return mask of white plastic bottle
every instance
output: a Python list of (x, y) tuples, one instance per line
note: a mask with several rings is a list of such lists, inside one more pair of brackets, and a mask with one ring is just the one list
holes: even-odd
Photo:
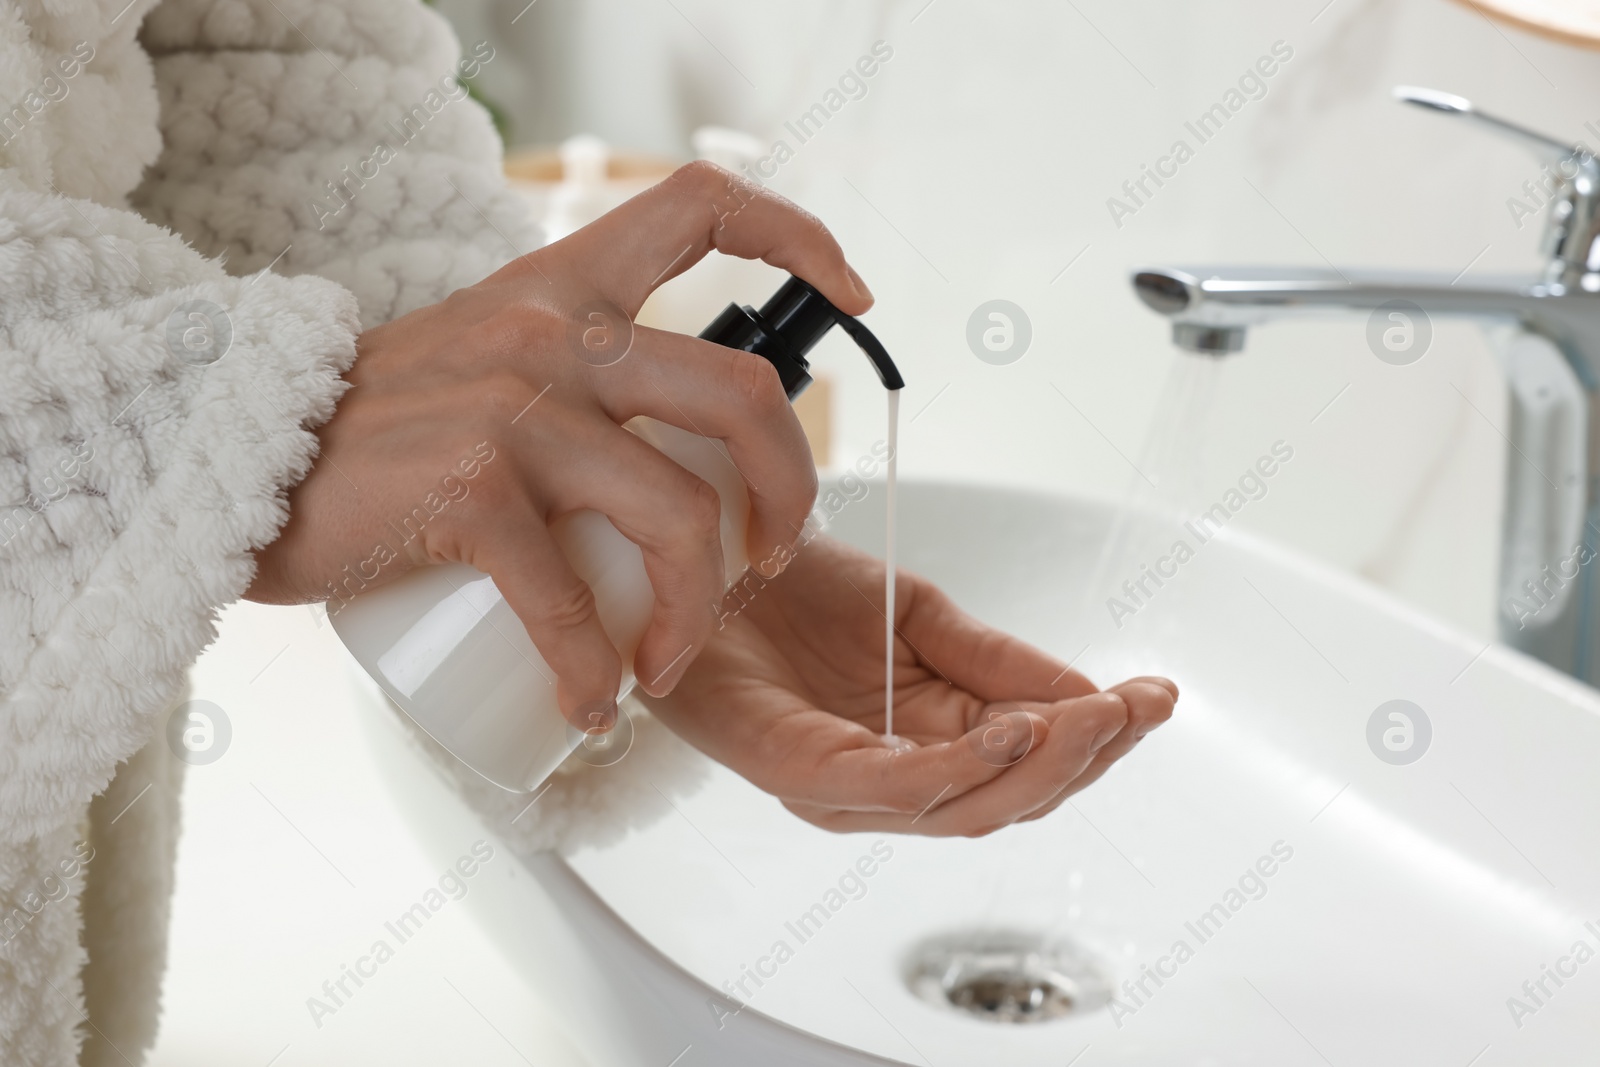
[[(583, 740), (582, 732), (568, 725), (558, 707), (554, 674), (491, 578), (462, 563), (420, 568), (388, 584), (357, 596), (329, 614), (335, 631), (351, 653), (398, 706), (439, 743), (488, 780), (509, 790), (534, 790)], [(585, 510), (556, 520), (550, 531), (577, 574), (594, 592), (598, 616), (625, 666), (619, 700), (634, 688), (633, 656), (653, 614), (654, 598), (640, 550), (599, 513)], [(731, 585), (746, 569), (747, 492), (723, 444), (641, 416), (625, 427), (715, 488), (722, 502), (720, 529), (726, 580)]]
[[(334, 629), (353, 656), (403, 712), (459, 759), (493, 783), (513, 791), (533, 791), (585, 738), (584, 732), (568, 724), (558, 708), (554, 674), (491, 578), (462, 563), (423, 567), (329, 610)], [(811, 382), (805, 354), (836, 323), (845, 328), (870, 357), (887, 389), (903, 387), (898, 370), (864, 324), (840, 312), (806, 282), (792, 277), (760, 310), (731, 304), (700, 337), (764, 356), (775, 365), (791, 400)], [(585, 510), (555, 520), (550, 531), (577, 574), (594, 592), (597, 614), (625, 666), (619, 700), (634, 688), (633, 656), (653, 614), (654, 597), (640, 550), (599, 513)], [(641, 416), (624, 427), (715, 488), (721, 501), (720, 532), (726, 581), (730, 586), (746, 569), (749, 495), (723, 443)]]

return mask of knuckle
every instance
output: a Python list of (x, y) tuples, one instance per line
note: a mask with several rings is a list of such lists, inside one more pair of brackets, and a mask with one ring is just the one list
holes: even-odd
[(536, 395), (530, 384), (519, 374), (508, 368), (495, 368), (478, 380), (478, 389), (488, 425), (485, 430), (494, 436), (502, 436), (516, 418)]
[(575, 578), (571, 582), (541, 600), (535, 607), (536, 617), (535, 621), (541, 628), (558, 632), (570, 633), (582, 630), (595, 618), (596, 602), (592, 591), (586, 583)]
[(473, 309), (481, 298), (482, 292), (477, 285), (458, 288), (450, 292), (440, 304), (451, 315), (462, 315)]
[(732, 190), (742, 190), (746, 179), (723, 167), (707, 160), (697, 160), (679, 167), (667, 180), (681, 194), (696, 197), (720, 196)]
[(691, 475), (682, 497), (682, 517), (688, 532), (697, 538), (702, 539), (719, 535), (722, 510), (720, 496), (712, 485), (697, 477)]
[(721, 543), (721, 498), (710, 484), (686, 471), (675, 476), (669, 504), (658, 526), (648, 534), (653, 547), (665, 554), (677, 564), (683, 565), (690, 559), (701, 561), (707, 557), (708, 549)]
[(665, 183), (675, 196), (696, 206), (708, 206), (714, 215), (713, 244), (717, 241), (725, 222), (730, 216), (737, 215), (747, 204), (767, 196), (763, 189), (748, 179), (709, 161), (699, 160), (682, 166), (669, 177)]
[(708, 160), (696, 160), (681, 166), (671, 175), (671, 180), (682, 185), (697, 187), (725, 184), (734, 179), (733, 173)]
[(799, 476), (798, 492), (796, 496), (793, 520), (795, 530), (800, 529), (816, 505), (820, 486), (817, 470), (814, 464), (801, 464), (798, 472)]
[(753, 415), (765, 417), (788, 408), (788, 399), (776, 367), (765, 358), (747, 353), (737, 353), (731, 364), (730, 375), (737, 398)]
[(1131, 714), (1129, 703), (1121, 694), (1108, 692), (1095, 695), (1084, 699), (1092, 701), (1103, 729), (1122, 729), (1128, 724)]
[(430, 318), (441, 319), (446, 322), (461, 324), (475, 322), (478, 317), (473, 311), (475, 296), (471, 285), (452, 290), (426, 310), (431, 313)]
[(523, 347), (530, 331), (529, 317), (513, 306), (503, 306), (487, 314), (478, 315), (472, 305), (474, 298), (459, 295), (464, 291), (459, 291), (449, 299), (457, 299), (460, 305), (457, 317), (468, 321), (458, 331), (455, 349), (463, 358), (486, 362), (500, 358)]

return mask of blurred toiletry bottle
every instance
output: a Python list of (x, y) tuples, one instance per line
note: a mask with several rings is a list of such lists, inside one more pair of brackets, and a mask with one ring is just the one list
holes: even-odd
[[(352, 655), (402, 711), (460, 760), (488, 780), (510, 791), (532, 791), (590, 734), (568, 724), (557, 705), (555, 677), (491, 578), (462, 563), (421, 567), (388, 584), (327, 605), (332, 626)], [(760, 310), (731, 303), (700, 337), (765, 357), (775, 365), (791, 400), (811, 382), (806, 354), (835, 323), (841, 325), (871, 358), (886, 389), (903, 385), (888, 355), (861, 322), (840, 312), (805, 281), (791, 277)], [(591, 587), (601, 623), (625, 665), (619, 700), (634, 689), (633, 656), (653, 613), (654, 597), (640, 550), (598, 512), (582, 511), (556, 518), (549, 530), (578, 576)], [(726, 583), (737, 581), (747, 567), (746, 534), (750, 506), (744, 484), (723, 443), (642, 416), (625, 427), (715, 488), (722, 503), (720, 531)]]
[[(638, 314), (639, 324), (679, 333), (692, 333), (701, 327), (729, 301), (754, 304), (770, 292), (783, 273), (759, 260), (748, 260), (736, 256), (718, 255), (708, 256), (693, 268), (661, 284), (648, 298)], [(695, 129), (689, 139), (697, 159), (712, 162), (735, 174), (744, 175), (748, 166), (765, 151), (753, 135), (719, 126), (701, 126)]]
[(615, 149), (591, 134), (578, 134), (555, 147), (521, 149), (507, 155), (504, 166), (509, 189), (523, 200), (533, 221), (540, 226), (545, 244), (561, 239), (668, 176), (677, 166), (672, 160)]

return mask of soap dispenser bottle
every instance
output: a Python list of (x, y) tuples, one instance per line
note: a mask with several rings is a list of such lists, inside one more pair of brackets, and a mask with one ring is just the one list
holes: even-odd
[[(399, 708), (440, 744), (486, 779), (510, 791), (529, 791), (539, 786), (586, 736), (566, 722), (556, 700), (555, 676), (490, 577), (463, 563), (425, 566), (329, 609), (333, 628), (351, 654)], [(700, 336), (704, 339), (763, 356), (774, 364), (791, 401), (811, 382), (806, 355), (834, 324), (840, 324), (872, 361), (885, 388), (900, 389), (904, 383), (885, 349), (863, 324), (835, 308), (818, 290), (792, 276), (761, 309), (730, 304)], [(624, 664), (619, 700), (634, 688), (633, 657), (653, 614), (654, 597), (640, 550), (597, 511), (581, 511), (557, 518), (549, 530), (579, 578), (592, 588), (600, 621)], [(629, 430), (714, 487), (721, 501), (720, 533), (727, 585), (733, 584), (748, 566), (746, 539), (749, 505), (746, 489), (723, 443), (641, 415), (625, 424)]]

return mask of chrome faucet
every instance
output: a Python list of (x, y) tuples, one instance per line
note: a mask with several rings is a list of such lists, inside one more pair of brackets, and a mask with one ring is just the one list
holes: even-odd
[(1555, 140), (1482, 112), (1462, 97), (1426, 89), (1399, 86), (1394, 94), (1400, 101), (1464, 119), (1520, 141), (1545, 158), (1549, 199), (1544, 244), (1548, 264), (1539, 277), (1464, 283), (1445, 275), (1305, 269), (1215, 267), (1141, 270), (1131, 280), (1143, 303), (1171, 319), (1174, 344), (1189, 351), (1218, 357), (1243, 349), (1248, 328), (1282, 318), (1357, 312), (1369, 312), (1368, 336), (1380, 358), (1392, 363), (1412, 362), (1406, 350), (1433, 315), (1475, 318), (1489, 329), (1509, 382), (1507, 479), (1498, 596), (1498, 627), (1502, 640), (1592, 684), (1600, 685), (1600, 164), (1589, 149)]

